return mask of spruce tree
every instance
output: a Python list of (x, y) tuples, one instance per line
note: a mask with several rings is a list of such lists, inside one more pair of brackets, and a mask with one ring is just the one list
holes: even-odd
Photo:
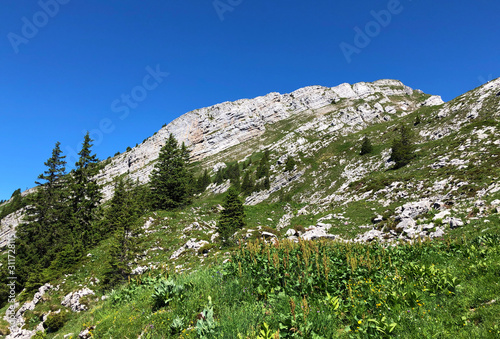
[(219, 185), (223, 183), (224, 181), (224, 170), (221, 168), (220, 167), (216, 173), (215, 177), (214, 182), (215, 183)]
[(365, 135), (363, 142), (361, 146), (360, 155), (363, 155), (372, 153), (373, 149), (373, 147), (371, 143), (371, 140)]
[(10, 201), (6, 206), (4, 206), (0, 213), (0, 220), (4, 218), (6, 216), (17, 211), (26, 206), (27, 202), (27, 200), (21, 196), (21, 189), (17, 189), (12, 193)]
[(128, 263), (133, 259), (132, 256), (137, 247), (140, 231), (138, 221), (144, 211), (141, 205), (143, 194), (141, 187), (127, 179), (120, 178), (116, 183), (114, 195), (106, 212), (105, 222), (104, 220), (106, 234), (109, 233), (113, 234), (111, 241), (110, 251), (103, 276), (103, 284), (107, 287), (111, 287), (125, 280), (130, 273)]
[(211, 182), (209, 174), (207, 169), (205, 169), (202, 176), (199, 177), (196, 183), (196, 192), (199, 193), (203, 193), (210, 184)]
[(246, 171), (242, 181), (241, 188), (241, 192), (245, 195), (250, 195), (253, 191), (255, 187), (255, 183), (253, 177), (253, 175), (249, 172), (251, 171)]
[(260, 179), (264, 177), (269, 176), (269, 169), (270, 171), (269, 164), (269, 156), (270, 154), (268, 150), (266, 150), (258, 165), (256, 175), (257, 175), (257, 179)]
[(264, 189), (269, 190), (270, 188), (270, 181), (269, 176), (266, 176), (263, 181), (263, 185)]
[(290, 172), (294, 170), (296, 163), (294, 158), (290, 156), (288, 156), (285, 163), (285, 172)]
[(171, 209), (183, 206), (189, 203), (194, 192), (192, 185), (193, 176), (191, 172), (188, 168), (189, 152), (184, 144), (179, 148), (177, 141), (171, 133), (166, 143), (161, 149), (158, 160), (151, 174), (150, 187), (153, 207), (157, 209)]
[(98, 240), (98, 233), (93, 224), (96, 218), (99, 206), (102, 196), (98, 182), (96, 177), (100, 169), (99, 161), (96, 155), (92, 153), (91, 146), (93, 141), (87, 132), (83, 140), (82, 148), (78, 154), (80, 158), (75, 164), (75, 168), (71, 173), (71, 200), (73, 216), (72, 231), (76, 242), (86, 247)]
[(392, 143), (391, 154), (391, 160), (395, 161), (394, 169), (400, 168), (406, 165), (414, 158), (414, 154), (413, 135), (411, 131), (407, 126), (401, 125), (399, 129), (399, 137), (395, 138)]
[(240, 190), (240, 173), (239, 164), (235, 163), (231, 165), (228, 165), (225, 172), (226, 176), (226, 179), (229, 179), (232, 186), (236, 188), (238, 190)]
[(242, 229), (245, 225), (245, 215), (243, 203), (241, 199), (239, 198), (237, 190), (233, 187), (230, 187), (224, 199), (223, 205), (222, 205), (224, 209), (221, 213), (217, 226), (220, 238), (222, 242), (225, 246), (229, 245), (233, 243), (233, 235), (237, 230)]
[(57, 142), (51, 156), (44, 164), (48, 169), (38, 176), (37, 187), (34, 193), (28, 196), (28, 202), (29, 206), (26, 211), (25, 222), (19, 225), (16, 233), (19, 243), (18, 257), (19, 261), (21, 283), (30, 282), (28, 288), (36, 288), (37, 284), (41, 284), (41, 271), (47, 268), (55, 258), (57, 254), (68, 240), (67, 233), (67, 224), (71, 218), (67, 200), (68, 196), (65, 167), (66, 163), (58, 142)]

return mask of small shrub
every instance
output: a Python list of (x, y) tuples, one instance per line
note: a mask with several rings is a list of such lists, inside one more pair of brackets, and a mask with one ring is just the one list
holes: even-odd
[(207, 338), (211, 337), (215, 334), (215, 330), (217, 326), (217, 323), (214, 317), (214, 311), (210, 295), (208, 298), (209, 303), (200, 314), (200, 317), (196, 324), (195, 328), (199, 338)]
[(171, 301), (176, 300), (183, 300), (185, 297), (185, 292), (193, 285), (189, 284), (178, 284), (174, 281), (170, 279), (167, 280), (163, 279), (155, 286), (153, 296), (152, 294), (153, 302), (153, 308), (158, 309), (167, 306)]
[(304, 233), (306, 231), (304, 227), (301, 225), (296, 225), (295, 224), (294, 229), (297, 232)]
[(47, 337), (46, 333), (42, 331), (37, 331), (33, 337), (31, 338), (34, 339), (46, 339)]
[(62, 311), (58, 313), (51, 313), (47, 318), (47, 319), (44, 324), (47, 328), (48, 333), (49, 332), (55, 332), (57, 331), (64, 326), (64, 324), (66, 321), (66, 312)]
[(363, 142), (361, 147), (360, 154), (361, 155), (369, 154), (373, 152), (373, 147), (369, 138), (365, 135)]
[(293, 157), (289, 156), (288, 156), (286, 160), (284, 172), (289, 172), (293, 171), (296, 165), (295, 159)]
[(218, 245), (211, 243), (213, 244), (206, 244), (202, 246), (202, 247), (198, 249), (198, 253), (199, 255), (207, 253), (213, 248), (217, 246)]

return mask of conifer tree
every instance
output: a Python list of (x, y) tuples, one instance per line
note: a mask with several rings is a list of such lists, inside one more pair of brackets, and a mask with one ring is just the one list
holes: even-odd
[(196, 184), (196, 189), (197, 193), (203, 193), (210, 184), (211, 182), (209, 174), (207, 169), (205, 169), (202, 176), (199, 177)]
[(100, 170), (99, 161), (96, 155), (92, 153), (91, 146), (93, 141), (87, 132), (83, 140), (82, 148), (78, 154), (80, 158), (75, 164), (75, 168), (71, 173), (71, 201), (73, 216), (73, 225), (72, 229), (75, 241), (85, 247), (96, 241), (98, 232), (94, 229), (93, 225), (102, 196), (96, 176)]
[(187, 147), (183, 144), (179, 147), (177, 141), (171, 133), (166, 143), (161, 149), (158, 160), (151, 174), (150, 184), (153, 207), (157, 209), (171, 209), (183, 206), (189, 203), (194, 192), (192, 185), (193, 176), (191, 172), (188, 168), (189, 154)]
[(0, 220), (4, 218), (6, 216), (12, 213), (17, 211), (26, 206), (27, 202), (26, 203), (26, 199), (23, 198), (21, 194), (21, 189), (16, 189), (11, 196), (10, 202), (1, 210), (0, 215)]
[(215, 183), (219, 185), (223, 183), (224, 181), (224, 170), (221, 168), (219, 168), (217, 172), (215, 177), (214, 182)]
[(391, 158), (395, 163), (394, 169), (398, 169), (406, 165), (414, 158), (414, 154), (413, 135), (411, 131), (407, 126), (401, 125), (399, 129), (399, 137), (394, 139), (392, 143), (391, 154)]
[(266, 176), (263, 181), (263, 185), (264, 189), (269, 190), (270, 188), (270, 181), (269, 176)]
[(294, 170), (296, 163), (294, 158), (290, 156), (288, 156), (285, 163), (285, 172), (289, 172)]
[[(70, 213), (67, 201), (68, 197), (65, 167), (66, 163), (58, 142), (57, 142), (50, 158), (43, 164), (48, 168), (38, 178), (36, 191), (28, 197), (28, 206), (26, 213), (25, 222), (19, 225), (16, 236), (19, 240), (19, 249), (18, 253), (21, 283), (30, 282), (34, 284), (38, 282), (42, 270), (48, 267), (55, 258), (57, 254), (68, 240), (67, 233), (67, 224), (70, 218)], [(36, 286), (29, 286), (36, 289)], [(35, 278), (34, 274), (39, 274)]]
[(243, 203), (241, 199), (239, 198), (237, 190), (233, 187), (230, 187), (222, 205), (224, 209), (221, 213), (217, 226), (219, 234), (221, 240), (224, 245), (230, 245), (233, 241), (233, 235), (237, 230), (242, 229), (245, 225), (245, 215)]
[(131, 273), (128, 264), (132, 259), (132, 255), (136, 249), (138, 242), (140, 232), (140, 228), (137, 222), (140, 217), (144, 212), (143, 208), (140, 203), (143, 196), (142, 188), (128, 179), (121, 178), (116, 182), (114, 195), (106, 212), (105, 224), (106, 226), (105, 231), (112, 234), (110, 253), (106, 265), (103, 280), (103, 284), (107, 287), (111, 287), (124, 280)]
[(249, 167), (252, 163), (252, 157), (250, 156), (247, 161), (243, 162), (242, 169), (244, 170)]
[(372, 153), (373, 149), (373, 147), (371, 143), (371, 140), (365, 135), (363, 142), (361, 146), (360, 155), (363, 155)]
[(239, 164), (235, 163), (231, 165), (228, 165), (225, 171), (225, 179), (229, 179), (232, 186), (236, 188), (238, 190), (240, 190), (240, 173)]
[(260, 179), (264, 177), (269, 176), (269, 169), (270, 171), (269, 164), (269, 156), (270, 154), (268, 150), (267, 149), (264, 153), (263, 157), (261, 159), (257, 168), (257, 174), (256, 172), (257, 178), (258, 179)]
[(255, 187), (255, 183), (253, 177), (253, 175), (249, 172), (251, 171), (246, 171), (242, 181), (241, 188), (242, 193), (245, 195), (250, 195), (253, 191)]

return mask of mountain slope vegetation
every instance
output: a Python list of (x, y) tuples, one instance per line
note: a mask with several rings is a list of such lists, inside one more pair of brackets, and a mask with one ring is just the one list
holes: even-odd
[[(71, 332), (72, 337), (119, 338), (254, 338), (461, 337), (500, 337), (499, 275), (500, 183), (500, 78), (447, 102), (392, 80), (332, 87), (313, 86), (283, 95), (273, 93), (263, 97), (223, 104), (191, 112), (168, 125), (134, 149), (102, 162), (97, 177), (104, 199), (88, 229), (108, 229), (113, 215), (113, 229), (85, 243), (75, 264), (40, 278), (34, 286), (17, 295), (17, 304), (7, 303), (9, 289), (0, 290), (4, 299), (2, 315), (15, 306), (15, 319), (22, 320), (24, 328), (8, 337), (61, 337)], [(159, 145), (175, 138), (184, 144), (181, 153), (191, 150), (191, 165), (183, 170), (183, 187), (190, 187), (194, 197), (160, 210), (149, 185), (151, 173), (158, 173)], [(15, 231), (12, 204), (21, 209), (19, 194), (0, 207), (11, 212), (2, 219), (2, 242)], [(228, 210), (228, 195), (238, 213), (238, 226), (219, 236), (221, 221)], [(3, 248), (2, 282), (7, 287), (9, 246)], [(127, 200), (131, 210), (122, 211), (116, 202)], [(0, 325), (3, 334), (9, 333), (7, 317)], [(125, 249), (118, 239), (133, 241)], [(129, 188), (124, 188), (123, 177), (130, 177)]]

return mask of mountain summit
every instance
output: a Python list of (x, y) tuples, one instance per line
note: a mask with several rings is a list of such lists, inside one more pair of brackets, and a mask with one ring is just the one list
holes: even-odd
[[(440, 97), (427, 95), (419, 90), (414, 90), (397, 80), (379, 80), (372, 83), (359, 82), (353, 85), (345, 83), (335, 87), (309, 86), (287, 94), (272, 93), (252, 99), (243, 99), (233, 102), (226, 102), (189, 112), (176, 119), (132, 150), (113, 158), (102, 173), (102, 183), (110, 183), (114, 177), (127, 173), (134, 179), (144, 183), (148, 181), (154, 160), (158, 157), (159, 151), (170, 133), (190, 148), (192, 160), (197, 161), (212, 158), (223, 151), (248, 142), (257, 143), (262, 147), (268, 144), (265, 132), (284, 121), (296, 121), (295, 125), (303, 131), (313, 128), (322, 133), (335, 132), (339, 131), (343, 134), (362, 129), (371, 124), (390, 120), (410, 113), (422, 106), (432, 106), (444, 104)], [(300, 121), (307, 121), (307, 125), (299, 126)], [(106, 190), (106, 197), (110, 197), (111, 191)]]

